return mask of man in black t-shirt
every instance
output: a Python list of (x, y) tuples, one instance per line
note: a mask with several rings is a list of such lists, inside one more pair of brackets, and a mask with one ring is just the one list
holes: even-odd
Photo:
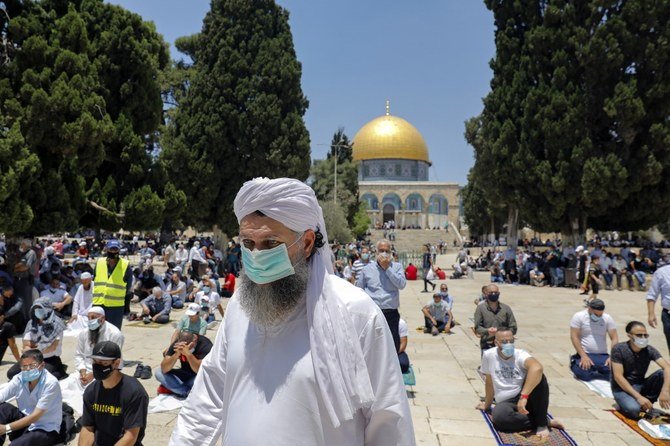
[(83, 397), (83, 414), (81, 420), (82, 427), (79, 439), (79, 446), (110, 446), (118, 443), (141, 446), (146, 427), (149, 397), (143, 387), (136, 378), (122, 374), (119, 369), (121, 361), (121, 351), (118, 345), (110, 341), (104, 341), (96, 344), (91, 355), (93, 372), (95, 381), (85, 389)]
[[(155, 372), (155, 377), (162, 384), (159, 388), (159, 393), (172, 393), (185, 398), (191, 390), (197, 373), (200, 367), (202, 360), (210, 351), (212, 347), (212, 343), (207, 337), (198, 335), (190, 332), (181, 332), (174, 343), (167, 350), (159, 368)], [(174, 367), (178, 360), (182, 367), (176, 370)]]
[[(657, 349), (647, 344), (649, 336), (643, 322), (633, 321), (627, 324), (626, 331), (629, 338), (628, 342), (619, 343), (612, 347), (611, 354), (611, 367), (612, 371), (611, 386), (614, 398), (622, 414), (631, 419), (639, 419), (641, 411), (648, 412), (652, 409), (653, 403), (658, 400), (663, 409), (670, 409), (670, 363), (663, 359)], [(654, 361), (662, 368), (645, 378), (651, 361)]]

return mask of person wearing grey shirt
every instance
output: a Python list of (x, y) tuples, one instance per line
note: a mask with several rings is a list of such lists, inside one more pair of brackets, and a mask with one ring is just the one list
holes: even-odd
[(400, 343), (399, 330), (400, 315), (398, 311), (399, 303), (399, 291), (406, 287), (406, 280), (403, 268), (401, 264), (393, 261), (390, 242), (384, 239), (377, 242), (377, 257), (375, 262), (368, 263), (361, 271), (356, 280), (356, 286), (363, 289), (381, 309), (385, 317), (392, 335), (397, 352)]
[[(161, 324), (165, 324), (169, 322), (169, 316), (172, 304), (172, 299), (169, 295), (164, 293), (160, 287), (157, 286), (152, 289), (152, 294), (140, 302), (142, 308), (142, 312), (140, 316), (145, 324), (153, 322)], [(137, 319), (138, 317), (132, 318)]]
[(480, 338), (480, 345), (482, 352), (494, 346), (495, 335), (498, 329), (510, 329), (515, 335), (517, 331), (517, 324), (511, 308), (506, 304), (499, 302), (500, 292), (496, 285), (492, 284), (487, 286), (484, 292), (485, 302), (477, 306), (474, 316), (475, 331)]

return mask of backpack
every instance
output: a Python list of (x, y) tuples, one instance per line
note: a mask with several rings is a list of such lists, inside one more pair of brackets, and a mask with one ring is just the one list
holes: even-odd
[(67, 444), (74, 439), (81, 429), (80, 423), (75, 421), (73, 408), (66, 403), (64, 401), (62, 404), (62, 421), (61, 425), (60, 432), (61, 441), (65, 444)]

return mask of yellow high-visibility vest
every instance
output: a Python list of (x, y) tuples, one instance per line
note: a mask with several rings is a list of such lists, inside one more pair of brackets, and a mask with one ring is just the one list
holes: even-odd
[(108, 276), (107, 258), (100, 258), (96, 264), (95, 279), (92, 304), (96, 306), (103, 305), (106, 307), (123, 307), (125, 303), (126, 285), (124, 281), (124, 277), (129, 264), (128, 260), (120, 258), (111, 276)]

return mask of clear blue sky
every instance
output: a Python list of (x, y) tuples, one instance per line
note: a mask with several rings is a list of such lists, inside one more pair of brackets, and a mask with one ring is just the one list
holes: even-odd
[[(482, 0), (431, 0), (409, 1), (369, 0), (278, 0), (279, 4), (289, 10), (295, 48), (303, 69), (302, 88), (310, 103), (305, 119), (311, 137), (313, 158), (323, 158), (328, 148), (322, 144), (328, 144), (337, 128), (342, 125), (350, 138), (368, 121), (384, 113), (385, 99), (391, 99), (391, 113), (406, 119), (422, 133), (428, 145), (433, 166), (430, 173), (430, 180), (465, 183), (467, 173), (473, 162), (473, 150), (464, 140), (464, 120), (481, 112), (483, 99), (490, 87), (491, 71), (488, 64), (495, 52), (492, 15), (485, 7)], [(205, 15), (209, 8), (209, 2), (202, 0), (111, 0), (157, 24), (158, 30), (170, 44), (178, 37), (199, 32)], [(181, 57), (172, 47), (171, 54), (173, 58)]]

